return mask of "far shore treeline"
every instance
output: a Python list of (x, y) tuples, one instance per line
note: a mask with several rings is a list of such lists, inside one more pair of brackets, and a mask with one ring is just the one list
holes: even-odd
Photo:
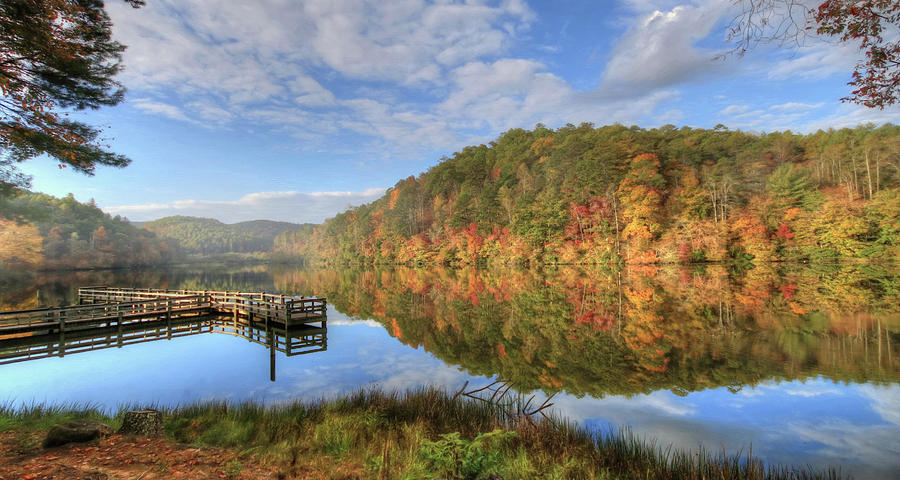
[(488, 145), (468, 146), (417, 177), (404, 178), (375, 202), (350, 209), (316, 226), (262, 220), (228, 225), (212, 219), (177, 216), (137, 225), (102, 212), (95, 204), (24, 191), (0, 199), (0, 269), (94, 268), (165, 264), (211, 255), (236, 254), (262, 259), (341, 264), (572, 264), (808, 261), (854, 258), (897, 262), (900, 253), (900, 126), (869, 126), (799, 135), (788, 131), (765, 134), (732, 131), (722, 126), (711, 129), (665, 127), (650, 129), (617, 125), (600, 127), (585, 124), (552, 130), (539, 125), (534, 130), (512, 129)]
[(890, 125), (823, 131), (803, 136), (787, 132), (761, 134), (733, 131), (721, 126), (711, 129), (665, 127), (650, 129), (617, 125), (598, 128), (584, 123), (552, 130), (539, 125), (534, 130), (512, 129), (488, 145), (467, 147), (418, 176), (402, 180), (375, 202), (345, 211), (313, 229), (284, 233), (275, 239), (275, 254), (333, 262), (358, 263), (515, 264), (582, 263), (682, 263), (731, 260), (761, 262), (861, 258), (894, 261), (900, 253), (900, 127)]
[(113, 217), (99, 209), (92, 200), (87, 203), (78, 202), (71, 194), (61, 199), (39, 193), (22, 192), (3, 203), (6, 215), (0, 214), (0, 270), (72, 269), (162, 265), (199, 258), (208, 259), (210, 255), (241, 254), (237, 259), (262, 258), (272, 250), (273, 239), (283, 232), (303, 227), (298, 224), (260, 220), (227, 225), (213, 219), (175, 216), (144, 223), (139, 227), (118, 216)]
[(158, 237), (149, 231), (137, 228), (118, 216), (112, 217), (98, 208), (93, 201), (81, 204), (71, 194), (61, 199), (40, 193), (22, 192), (0, 204), (7, 211), (0, 213), (0, 270), (67, 269), (164, 264), (179, 258), (179, 249), (176, 242)]

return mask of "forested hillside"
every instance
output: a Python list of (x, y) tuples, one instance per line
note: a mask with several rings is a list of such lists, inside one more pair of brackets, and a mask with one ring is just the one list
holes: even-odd
[(268, 252), (272, 250), (274, 237), (285, 232), (298, 229), (301, 225), (291, 223), (259, 220), (230, 224), (226, 224), (214, 219), (183, 216), (171, 216), (143, 224), (142, 228), (153, 232), (159, 236), (177, 241), (186, 253), (203, 254), (216, 254), (234, 252), (244, 253), (257, 252)]
[(900, 127), (890, 126), (821, 131), (806, 136), (785, 132), (754, 134), (719, 127), (709, 130), (667, 126), (656, 129), (583, 124), (552, 130), (539, 126), (531, 131), (513, 129), (488, 145), (467, 147), (418, 176), (400, 181), (379, 200), (347, 211), (312, 229), (284, 234), (276, 240), (276, 252), (340, 262), (476, 264), (480, 263), (604, 263), (622, 260), (628, 263), (688, 262), (736, 259), (740, 261), (816, 260), (852, 257), (897, 260), (900, 253)]
[(7, 199), (4, 205), (4, 210), (17, 213), (14, 219), (0, 213), (0, 268), (78, 268), (162, 264), (175, 259), (178, 254), (177, 244), (158, 238), (150, 232), (136, 228), (127, 221), (118, 217), (113, 218), (96, 207), (93, 202), (85, 203), (78, 202), (72, 195), (59, 199), (45, 194), (25, 192)]

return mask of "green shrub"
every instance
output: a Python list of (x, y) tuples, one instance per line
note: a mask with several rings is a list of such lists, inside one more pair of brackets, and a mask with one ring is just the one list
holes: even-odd
[(502, 461), (500, 451), (506, 441), (516, 436), (516, 432), (505, 432), (501, 430), (495, 430), (491, 432), (478, 434), (472, 441), (461, 438), (459, 432), (455, 432), (441, 435), (441, 439), (433, 442), (424, 440), (420, 452), (420, 456), (426, 463), (431, 473), (438, 476), (447, 478), (476, 479), (486, 478), (490, 473), (495, 473)]

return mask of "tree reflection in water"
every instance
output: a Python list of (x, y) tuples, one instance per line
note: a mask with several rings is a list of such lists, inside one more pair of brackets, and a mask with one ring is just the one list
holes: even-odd
[(896, 268), (865, 265), (763, 265), (743, 272), (712, 264), (700, 267), (606, 269), (565, 267), (541, 270), (515, 269), (382, 268), (308, 269), (259, 266), (235, 269), (223, 268), (104, 271), (46, 274), (0, 279), (0, 310), (70, 303), (78, 286), (100, 284), (135, 287), (213, 289), (274, 292), (325, 297), (340, 313), (377, 321), (394, 337), (408, 346), (422, 347), (448, 363), (461, 366), (471, 374), (502, 378), (519, 391), (541, 389), (548, 393), (563, 391), (580, 396), (631, 395), (667, 389), (680, 394), (724, 386), (733, 391), (768, 380), (802, 380), (820, 376), (843, 382), (896, 383), (900, 378), (900, 357), (897, 353), (900, 327), (900, 279)]
[(276, 287), (284, 293), (325, 295), (339, 312), (379, 321), (395, 338), (412, 347), (423, 347), (448, 363), (462, 366), (472, 375), (499, 376), (521, 391), (538, 390), (595, 396), (647, 393), (661, 389), (682, 393), (724, 386), (734, 391), (767, 379), (799, 380), (823, 376), (836, 381), (887, 383), (900, 381), (900, 358), (897, 353), (900, 325), (900, 281), (895, 271), (856, 265), (758, 267), (737, 273), (719, 264), (700, 268), (601, 270), (564, 267), (542, 272), (519, 269), (423, 269), (401, 268), (374, 270), (272, 270)]

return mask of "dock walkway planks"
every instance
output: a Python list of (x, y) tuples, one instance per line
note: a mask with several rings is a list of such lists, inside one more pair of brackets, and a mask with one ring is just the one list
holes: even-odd
[(0, 338), (16, 335), (29, 335), (71, 331), (150, 321), (172, 321), (207, 315), (230, 315), (236, 325), (239, 319), (268, 323), (272, 322), (288, 327), (311, 324), (325, 325), (326, 303), (325, 298), (302, 298), (262, 293), (215, 291), (141, 289), (115, 288), (99, 286), (80, 288), (78, 292), (79, 305), (6, 312), (0, 312)]

